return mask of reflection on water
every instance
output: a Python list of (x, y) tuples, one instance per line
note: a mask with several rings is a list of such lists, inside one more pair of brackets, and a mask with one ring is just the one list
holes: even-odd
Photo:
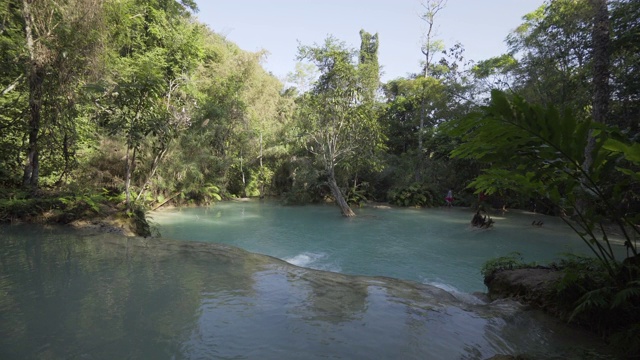
[(0, 227), (0, 359), (7, 359), (411, 359), (483, 359), (498, 353), (526, 353), (538, 358), (581, 358), (585, 348), (595, 346), (599, 342), (584, 334), (567, 328), (534, 312), (522, 312), (513, 303), (477, 304), (463, 302), (441, 289), (417, 283), (378, 277), (359, 277), (301, 268), (270, 257), (254, 254), (226, 245), (161, 240), (129, 239), (110, 234), (87, 236), (64, 229), (29, 226)]

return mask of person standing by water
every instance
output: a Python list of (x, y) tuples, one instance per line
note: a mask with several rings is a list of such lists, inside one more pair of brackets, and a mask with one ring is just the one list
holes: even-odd
[(447, 207), (452, 207), (452, 203), (454, 199), (453, 197), (452, 190), (450, 189), (447, 194), (445, 198)]

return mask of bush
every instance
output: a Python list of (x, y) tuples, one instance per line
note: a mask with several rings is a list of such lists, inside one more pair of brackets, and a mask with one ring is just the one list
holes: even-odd
[(563, 318), (568, 321), (580, 324), (600, 334), (613, 344), (616, 348), (621, 349), (626, 357), (633, 358), (640, 357), (640, 339), (637, 335), (640, 328), (640, 281), (634, 280), (640, 267), (631, 261), (616, 265), (618, 274), (615, 279), (611, 278), (609, 271), (598, 259), (569, 255), (553, 265), (563, 271), (563, 278), (558, 282), (556, 290), (556, 302)]
[(485, 278), (497, 271), (506, 270), (511, 270), (515, 269), (535, 267), (537, 265), (534, 263), (525, 263), (522, 258), (521, 253), (517, 252), (513, 252), (508, 255), (488, 260), (483, 265), (481, 269), (481, 273)]
[(434, 191), (428, 186), (415, 183), (405, 187), (400, 187), (392, 189), (389, 193), (388, 197), (391, 204), (407, 207), (431, 207), (436, 205), (436, 197)]

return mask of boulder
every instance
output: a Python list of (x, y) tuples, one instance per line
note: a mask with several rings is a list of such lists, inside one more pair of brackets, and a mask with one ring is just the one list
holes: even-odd
[(514, 298), (527, 305), (547, 311), (551, 313), (556, 313), (556, 307), (554, 303), (555, 291), (555, 285), (563, 276), (562, 272), (554, 269), (542, 267), (528, 268), (506, 270), (498, 270), (485, 277), (484, 282), (488, 289), (488, 295), (491, 300), (506, 298)]

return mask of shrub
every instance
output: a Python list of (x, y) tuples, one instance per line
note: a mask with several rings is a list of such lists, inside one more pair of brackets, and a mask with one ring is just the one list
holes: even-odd
[(481, 269), (481, 273), (485, 278), (489, 276), (493, 273), (497, 271), (506, 270), (510, 270), (524, 268), (534, 267), (537, 265), (534, 263), (525, 263), (522, 256), (520, 252), (513, 252), (508, 255), (488, 260), (483, 265)]
[(415, 183), (405, 187), (401, 187), (395, 188), (390, 191), (388, 196), (389, 202), (395, 205), (407, 207), (431, 207), (436, 205), (436, 197), (433, 190), (428, 186)]

